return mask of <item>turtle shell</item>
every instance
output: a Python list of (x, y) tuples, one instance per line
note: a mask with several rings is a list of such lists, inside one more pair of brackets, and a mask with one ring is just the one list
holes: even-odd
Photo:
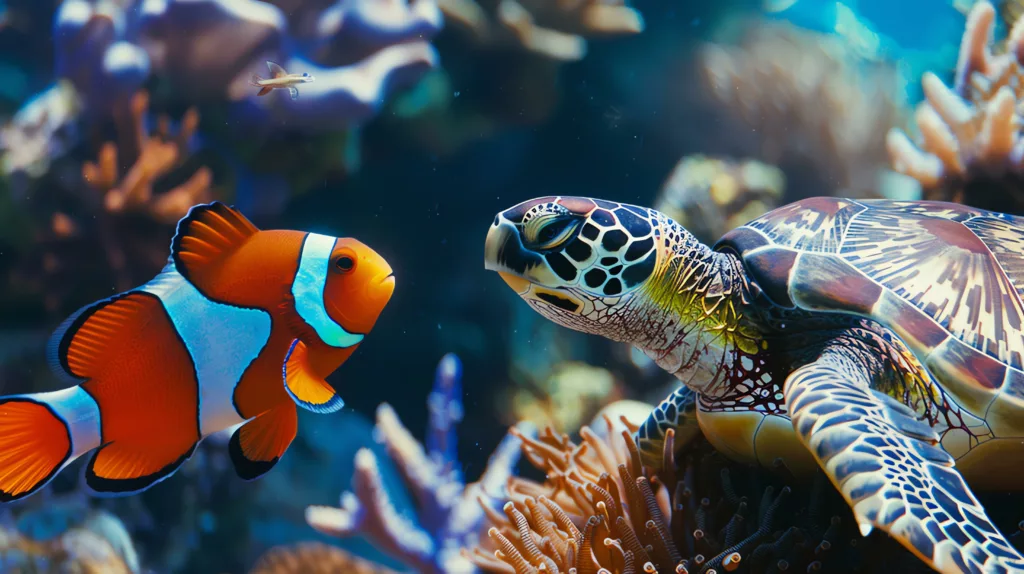
[(1018, 414), (1024, 406), (1024, 306), (1021, 295), (1024, 284), (1024, 218), (944, 202), (869, 200), (816, 197), (786, 205), (727, 233), (714, 248), (734, 252), (742, 259), (750, 276), (777, 306), (813, 311), (849, 313), (872, 319), (897, 334), (936, 378), (965, 407), (984, 418), (998, 398), (1016, 405), (1004, 415)]

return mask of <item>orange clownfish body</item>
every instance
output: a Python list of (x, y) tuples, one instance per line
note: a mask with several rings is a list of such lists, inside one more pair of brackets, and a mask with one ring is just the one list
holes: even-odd
[(179, 222), (167, 267), (148, 284), (84, 307), (64, 322), (51, 339), (48, 355), (53, 369), (78, 384), (65, 390), (0, 398), (0, 501), (18, 500), (38, 490), (74, 459), (97, 448), (85, 471), (87, 487), (99, 494), (118, 495), (140, 492), (174, 473), (204, 437), (242, 423), (232, 436), (228, 449), (238, 475), (251, 481), (273, 468), (297, 434), (297, 405), (316, 412), (335, 412), (344, 403), (325, 379), (347, 359), (370, 330), (393, 293), (394, 280), (390, 266), (381, 256), (357, 240), (284, 230), (260, 230), (239, 213), (219, 202), (195, 207)]

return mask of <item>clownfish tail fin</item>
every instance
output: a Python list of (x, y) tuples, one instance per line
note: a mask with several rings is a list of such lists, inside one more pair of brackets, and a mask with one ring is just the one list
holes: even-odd
[(61, 391), (5, 397), (0, 397), (0, 502), (9, 502), (23, 498), (37, 491), (44, 486), (64, 467), (76, 458), (100, 445), (100, 416), (97, 404), (82, 387), (76, 386)]

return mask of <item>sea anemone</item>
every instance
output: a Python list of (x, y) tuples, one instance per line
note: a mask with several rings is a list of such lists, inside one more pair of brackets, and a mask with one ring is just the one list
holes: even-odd
[(640, 456), (632, 437), (638, 427), (622, 415), (615, 422), (607, 412), (597, 424), (607, 428), (602, 437), (588, 427), (581, 428), (579, 444), (548, 429), (536, 439), (522, 436), (524, 456), (546, 475), (543, 483), (517, 477), (509, 480), (509, 497), (503, 508), (504, 514), (487, 511), (493, 526), (487, 533), (499, 550), (476, 548), (466, 554), (485, 571), (507, 574), (534, 574), (541, 571), (615, 574), (652, 573), (783, 572), (815, 572), (827, 567), (849, 572), (908, 571), (921, 565), (916, 558), (883, 534), (861, 539), (849, 509), (820, 472), (810, 487), (797, 490), (787, 484), (800, 484), (787, 472), (784, 462), (778, 460), (775, 474), (730, 462), (715, 451), (701, 435), (677, 451), (674, 430), (667, 433), (661, 472), (655, 473), (641, 466)]

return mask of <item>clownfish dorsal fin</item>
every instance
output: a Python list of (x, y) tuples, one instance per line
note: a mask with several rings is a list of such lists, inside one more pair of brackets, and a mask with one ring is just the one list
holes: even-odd
[(218, 264), (238, 250), (251, 237), (260, 230), (240, 213), (236, 210), (220, 202), (213, 202), (192, 207), (186, 216), (179, 221), (171, 246), (171, 257), (178, 271), (194, 285), (202, 290), (202, 277)]
[(270, 471), (278, 462), (290, 445), (297, 433), (297, 413), (295, 404), (283, 402), (240, 426), (233, 433), (229, 443), (229, 454), (237, 475), (244, 480), (254, 480)]
[(279, 65), (271, 61), (266, 61), (270, 72), (271, 78), (278, 78), (287, 75), (287, 72)]
[(284, 385), (287, 392), (298, 405), (308, 410), (318, 413), (331, 413), (339, 410), (344, 406), (344, 402), (332, 387), (322, 378), (311, 372), (308, 360), (308, 349), (302, 341), (294, 339), (285, 357), (283, 368)]

